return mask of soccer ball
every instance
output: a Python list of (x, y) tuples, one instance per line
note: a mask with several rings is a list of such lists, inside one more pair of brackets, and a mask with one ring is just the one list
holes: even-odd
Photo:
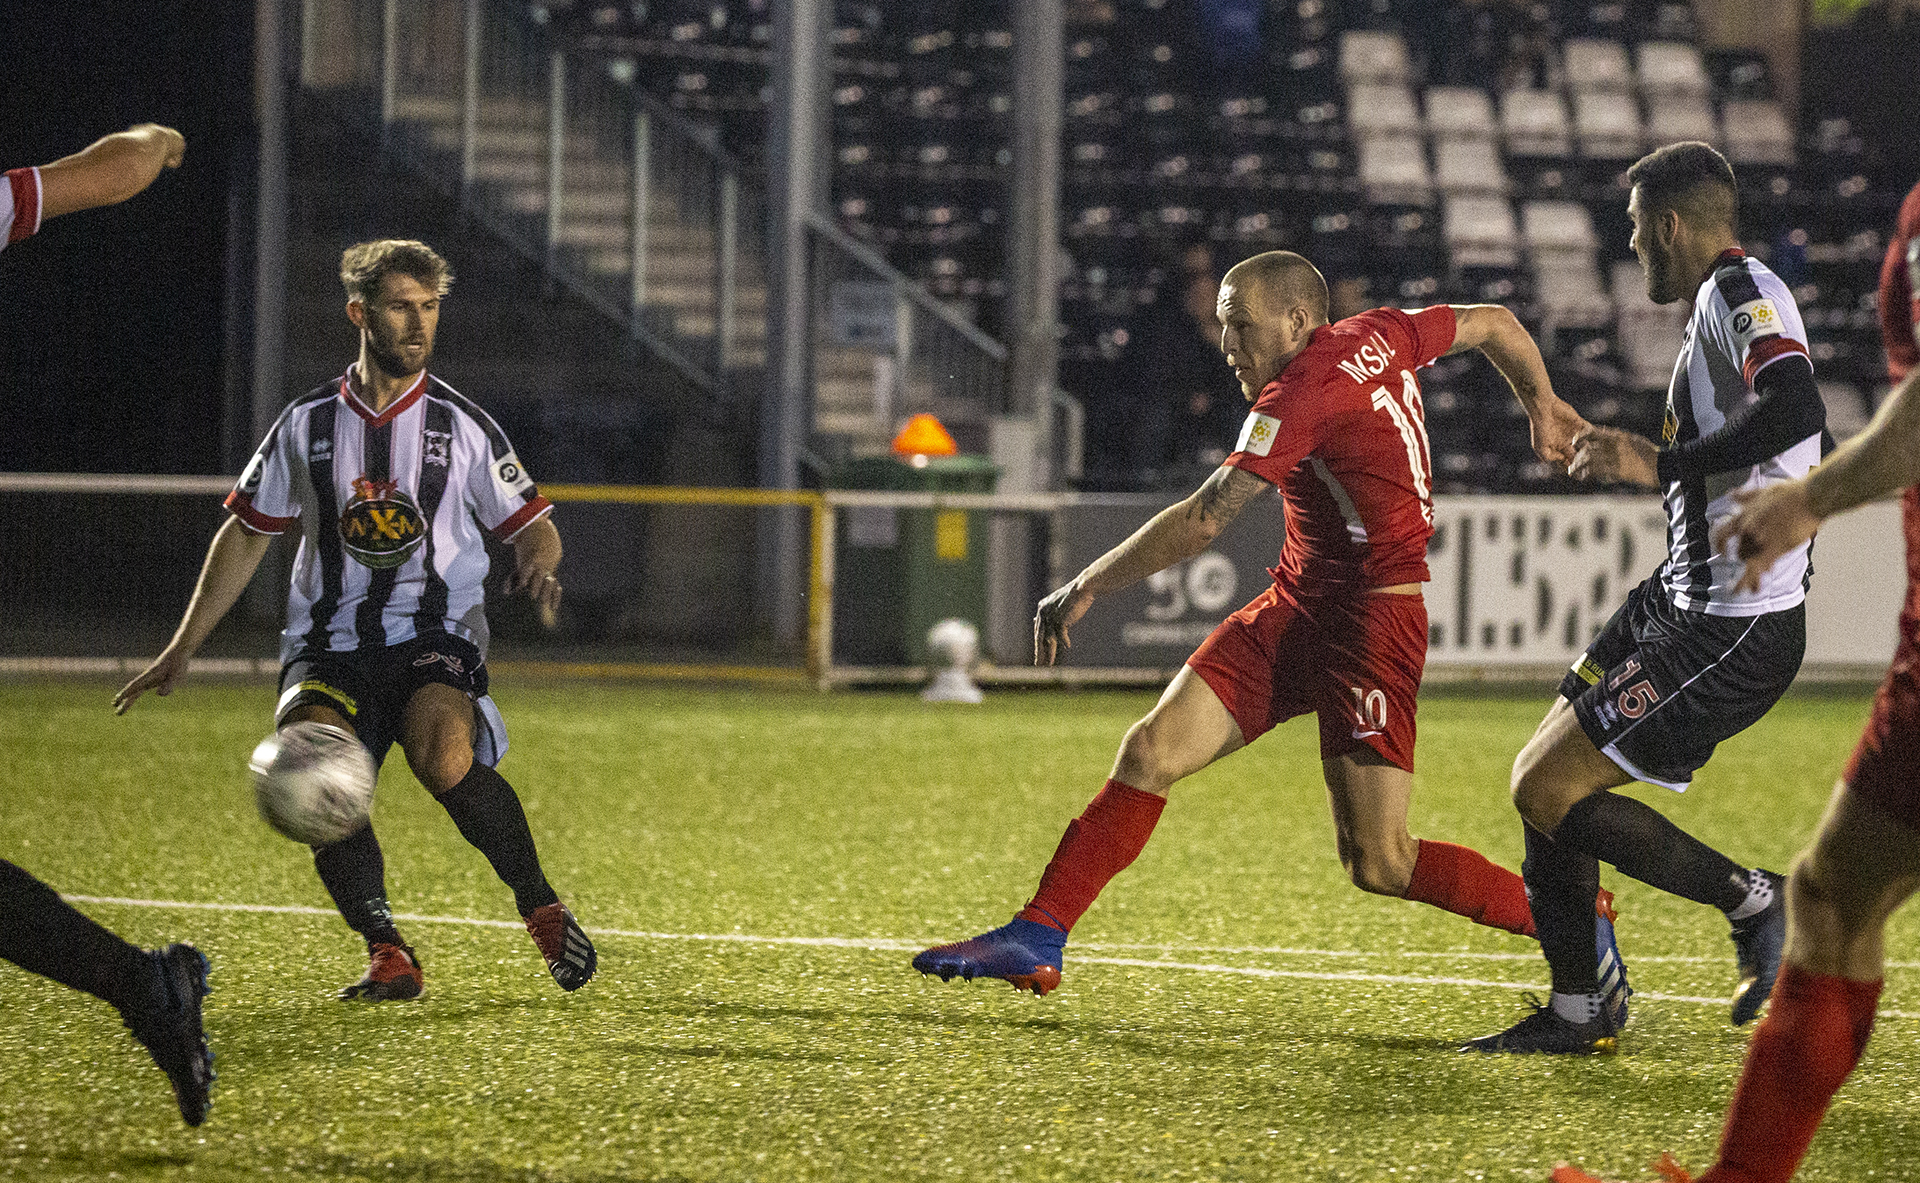
[(256, 803), (262, 818), (279, 833), (297, 842), (316, 847), (335, 843), (360, 829), (369, 819), (377, 771), (369, 754), (352, 732), (327, 724), (309, 721), (291, 724), (270, 735), (257, 746), (250, 759)]

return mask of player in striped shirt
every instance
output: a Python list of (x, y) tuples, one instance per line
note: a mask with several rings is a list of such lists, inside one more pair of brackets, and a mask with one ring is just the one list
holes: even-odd
[[(225, 502), (233, 516), (216, 535), (183, 622), (165, 651), (115, 701), (122, 713), (148, 688), (165, 695), (245, 587), (275, 535), (299, 532), (282, 649), (283, 668), (276, 726), (314, 720), (353, 730), (378, 764), (397, 741), (413, 771), (512, 890), (520, 914), (558, 985), (571, 992), (591, 979), (598, 963), (593, 945), (545, 878), (519, 797), (494, 767), (508, 749), (504, 723), (488, 692), (483, 581), (488, 571), (485, 534), (513, 547), (515, 568), (508, 589), (528, 591), (548, 618), (559, 604), (561, 540), (542, 498), (502, 431), (482, 409), (427, 372), (442, 299), (453, 278), (446, 261), (422, 242), (385, 239), (348, 248), (341, 263), (349, 318), (361, 332), (361, 356), (346, 373), (287, 406)], [(382, 850), (371, 826), (314, 852), (315, 866), (346, 922), (367, 941), (371, 966), (342, 996), (376, 1001), (417, 997), (425, 984), (418, 959), (393, 922), (386, 894)]]
[[(207, 991), (208, 960), (193, 945), (181, 943), (150, 952), (133, 945), (65, 903), (53, 889), (13, 863), (0, 858), (0, 956), (26, 969), (112, 1003), (170, 1080), (182, 1118), (195, 1127), (206, 1119), (214, 1071), (202, 1023), (201, 998)], [(183, 163), (186, 139), (173, 129), (149, 122), (103, 137), (84, 149), (45, 166), (10, 169), (0, 179), (0, 249), (34, 235), (49, 218), (128, 199), (147, 188), (165, 170)]]
[(1711, 527), (1736, 512), (1735, 495), (1806, 475), (1830, 443), (1798, 309), (1784, 283), (1737, 244), (1737, 184), (1728, 162), (1706, 143), (1666, 145), (1629, 169), (1632, 241), (1656, 304), (1692, 297), (1693, 309), (1668, 393), (1662, 445), (1618, 429), (1592, 428), (1577, 440), (1572, 475), (1663, 489), (1669, 520), (1669, 553), (1657, 572), (1632, 591), (1563, 681), (1558, 699), (1513, 767), (1511, 792), (1525, 823), (1524, 877), (1554, 985), (1551, 1001), (1511, 1029), (1470, 1042), (1466, 1050), (1571, 1053), (1612, 1050), (1615, 1026), (1599, 1001), (1609, 985), (1596, 964), (1590, 902), (1601, 860), (1652, 886), (1721, 910), (1731, 923), (1739, 974), (1730, 1012), (1736, 1026), (1754, 1018), (1773, 989), (1784, 935), (1784, 882), (1771, 872), (1743, 867), (1680, 829), (1649, 805), (1610, 790), (1636, 780), (1683, 792), (1719, 743), (1756, 722), (1792, 683), (1804, 654), (1808, 547), (1803, 542), (1750, 588), (1741, 585), (1741, 562), (1711, 545)]

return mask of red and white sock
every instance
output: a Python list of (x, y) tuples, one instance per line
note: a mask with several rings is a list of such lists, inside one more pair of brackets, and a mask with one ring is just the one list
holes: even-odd
[(1803, 1159), (1831, 1099), (1858, 1062), (1872, 1030), (1882, 981), (1863, 982), (1812, 973), (1787, 963), (1781, 969), (1766, 1016), (1755, 1031), (1724, 1125), (1718, 1161), (1696, 1183), (1787, 1183)]
[(1109, 779), (1079, 817), (1070, 822), (1028, 905), (1019, 913), (1019, 917), (1068, 932), (1110, 880), (1137, 858), (1157, 823), (1167, 799)]
[(1479, 923), (1525, 936), (1535, 936), (1535, 927), (1521, 876), (1494, 863), (1474, 850), (1457, 844), (1419, 839), (1416, 864), (1404, 898), (1436, 906)]

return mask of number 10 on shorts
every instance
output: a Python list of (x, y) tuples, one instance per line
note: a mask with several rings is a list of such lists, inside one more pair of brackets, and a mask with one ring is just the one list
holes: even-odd
[(1358, 686), (1349, 686), (1354, 699), (1354, 715), (1356, 732), (1385, 732), (1387, 728), (1387, 703), (1383, 692), (1377, 689), (1368, 690)]

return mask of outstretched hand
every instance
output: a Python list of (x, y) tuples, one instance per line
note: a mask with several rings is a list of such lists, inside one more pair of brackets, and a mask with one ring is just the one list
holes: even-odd
[(1813, 537), (1821, 519), (1811, 510), (1805, 478), (1748, 490), (1737, 490), (1731, 493), (1739, 508), (1733, 516), (1716, 525), (1710, 538), (1716, 554), (1732, 543), (1732, 556), (1744, 563), (1735, 590), (1758, 591), (1761, 578), (1781, 556)]
[(1534, 453), (1543, 461), (1563, 465), (1570, 464), (1574, 455), (1574, 441), (1581, 433), (1591, 430), (1591, 426), (1571, 405), (1557, 397), (1548, 396), (1530, 417), (1530, 437)]
[(177, 678), (185, 672), (190, 659), (188, 655), (169, 649), (163, 653), (116, 694), (113, 703), (115, 715), (123, 715), (138, 698), (149, 689), (161, 696), (169, 696)]
[(1067, 630), (1086, 613), (1094, 598), (1092, 594), (1083, 590), (1077, 580), (1055, 590), (1039, 603), (1034, 620), (1034, 665), (1052, 666), (1056, 662), (1060, 649), (1072, 647)]
[(1658, 488), (1658, 450), (1652, 441), (1621, 429), (1588, 425), (1572, 438), (1573, 453), (1567, 474), (1581, 480), (1598, 483), (1626, 483), (1648, 488)]

